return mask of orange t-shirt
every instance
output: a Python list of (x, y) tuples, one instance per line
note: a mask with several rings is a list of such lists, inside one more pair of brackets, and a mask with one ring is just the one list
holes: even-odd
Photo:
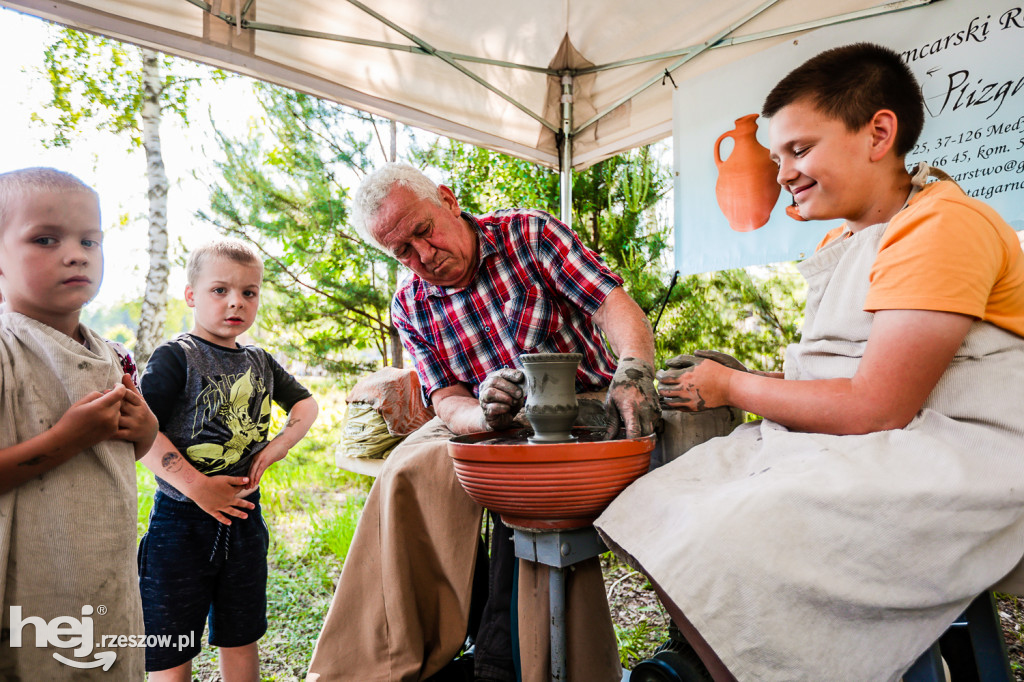
[[(996, 211), (981, 201), (968, 197), (952, 181), (932, 182), (910, 199), (909, 205), (893, 217), (882, 236), (877, 257), (870, 273), (871, 283), (864, 306), (865, 311), (900, 309), (931, 310), (964, 314), (987, 321), (1024, 338), (1024, 256), (1018, 236)], [(841, 236), (843, 227), (828, 232), (818, 248)]]

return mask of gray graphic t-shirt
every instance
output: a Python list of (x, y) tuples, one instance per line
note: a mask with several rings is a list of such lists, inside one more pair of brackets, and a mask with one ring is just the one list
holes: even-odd
[[(141, 391), (159, 421), (160, 429), (199, 472), (205, 475), (245, 476), (254, 456), (267, 445), (272, 400), (286, 410), (311, 394), (288, 373), (264, 350), (255, 346), (224, 347), (209, 343), (191, 334), (183, 334), (157, 347), (147, 365), (141, 381)], [(164, 479), (157, 477), (159, 488), (176, 500), (188, 499)]]

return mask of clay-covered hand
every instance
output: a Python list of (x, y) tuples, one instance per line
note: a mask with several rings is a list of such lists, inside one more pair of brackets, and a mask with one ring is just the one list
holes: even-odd
[(658, 396), (654, 386), (654, 371), (650, 364), (638, 358), (625, 357), (620, 360), (608, 390), (605, 405), (608, 416), (608, 424), (607, 439), (613, 439), (620, 436), (619, 431), (620, 417), (625, 426), (624, 437), (631, 438), (653, 434), (661, 417), (661, 411)]
[(694, 355), (699, 358), (712, 360), (731, 369), (747, 372), (748, 368), (742, 363), (732, 356), (722, 352), (713, 350), (700, 349), (694, 352)]
[(521, 370), (505, 368), (496, 371), (488, 375), (480, 385), (479, 392), (479, 401), (488, 429), (496, 431), (512, 427), (516, 416), (525, 403), (525, 375)]
[(690, 369), (704, 359), (710, 359), (731, 369), (735, 369), (741, 371), (748, 371), (747, 367), (730, 355), (718, 351), (702, 349), (696, 351), (691, 355), (687, 354), (683, 354), (672, 357), (665, 362), (666, 366), (672, 369), (685, 370)]
[(744, 365), (728, 354), (709, 350), (698, 350), (692, 355), (684, 354), (668, 359), (665, 364), (671, 369), (659, 371), (656, 377), (659, 383), (659, 393), (669, 407), (696, 411), (720, 406), (725, 404), (723, 392), (728, 380), (725, 368), (744, 372), (748, 371)]

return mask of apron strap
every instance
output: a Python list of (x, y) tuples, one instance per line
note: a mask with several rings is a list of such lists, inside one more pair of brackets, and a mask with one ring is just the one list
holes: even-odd
[(929, 177), (941, 180), (952, 182), (959, 188), (959, 186), (951, 176), (940, 168), (933, 167), (922, 161), (918, 163), (911, 174), (912, 176), (911, 181), (913, 186), (918, 190), (924, 187), (927, 182)]

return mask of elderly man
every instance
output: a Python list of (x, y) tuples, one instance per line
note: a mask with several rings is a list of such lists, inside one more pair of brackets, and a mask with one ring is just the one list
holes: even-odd
[[(584, 356), (577, 373), (577, 393), (603, 391), (612, 434), (623, 420), (626, 436), (651, 434), (660, 412), (653, 384), (653, 337), (647, 318), (621, 287), (622, 281), (564, 225), (541, 211), (505, 210), (478, 217), (462, 212), (452, 191), (404, 164), (387, 164), (366, 179), (356, 194), (356, 221), (369, 239), (412, 271), (392, 301), (392, 316), (421, 378), (424, 398), (438, 416), (394, 450), (370, 493), (311, 663), (309, 680), (422, 680), (438, 672), (458, 653), (466, 637), (482, 510), (461, 489), (446, 451), (450, 436), (509, 427), (524, 400), (523, 373), (515, 368), (520, 353), (577, 352)], [(569, 582), (568, 601), (569, 679), (595, 681), (619, 679), (621, 671), (597, 559), (578, 565)], [(514, 680), (509, 627), (512, 549), (509, 532), (496, 518), (488, 599), (476, 639), (476, 680)], [(519, 647), (524, 681), (548, 677), (547, 574), (522, 561), (518, 586)], [(601, 331), (618, 358), (616, 362), (601, 337)]]

